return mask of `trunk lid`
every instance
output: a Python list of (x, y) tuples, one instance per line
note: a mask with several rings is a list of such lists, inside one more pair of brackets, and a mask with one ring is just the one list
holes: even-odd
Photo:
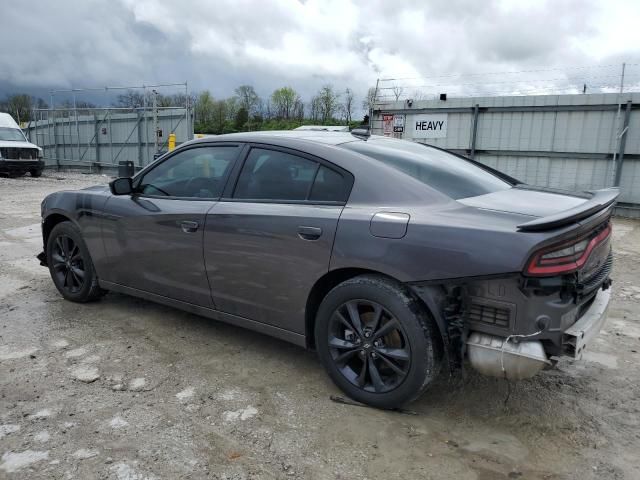
[(507, 190), (503, 190), (484, 195), (458, 200), (462, 204), (480, 209), (528, 216), (532, 219), (519, 224), (518, 229), (522, 231), (538, 231), (549, 230), (576, 223), (608, 207), (614, 203), (619, 193), (618, 188), (612, 188), (581, 193), (575, 193), (525, 186), (517, 186)]
[(502, 190), (483, 195), (457, 200), (465, 205), (488, 210), (525, 215), (537, 218), (549, 216), (584, 204), (588, 198), (571, 194), (562, 194), (555, 192), (526, 188), (515, 187), (506, 190)]

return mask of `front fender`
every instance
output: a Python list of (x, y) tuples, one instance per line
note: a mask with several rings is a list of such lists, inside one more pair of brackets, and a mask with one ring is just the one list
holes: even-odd
[(88, 249), (98, 276), (106, 268), (105, 253), (102, 237), (102, 217), (105, 204), (110, 194), (103, 189), (90, 189), (86, 190), (56, 192), (46, 197), (42, 203), (43, 242), (46, 248), (47, 235), (55, 225), (62, 221), (70, 221), (77, 226)]

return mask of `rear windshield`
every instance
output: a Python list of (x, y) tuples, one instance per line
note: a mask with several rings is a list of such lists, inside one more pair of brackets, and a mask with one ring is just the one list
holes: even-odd
[(0, 127), (0, 141), (19, 141), (24, 142), (25, 138), (21, 130), (14, 128)]
[(341, 147), (372, 157), (407, 174), (429, 186), (454, 199), (468, 198), (511, 188), (511, 184), (474, 164), (454, 155), (418, 143), (381, 138), (340, 144)]

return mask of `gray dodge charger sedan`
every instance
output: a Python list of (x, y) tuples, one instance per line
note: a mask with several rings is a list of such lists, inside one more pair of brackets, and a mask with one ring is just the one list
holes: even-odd
[(42, 203), (43, 252), (38, 257), (49, 269), (55, 286), (66, 299), (80, 303), (98, 299), (109, 290), (133, 295), (274, 336), (316, 351), (334, 383), (355, 400), (383, 408), (395, 408), (416, 398), (436, 377), (443, 364), (452, 371), (466, 362), (484, 374), (513, 379), (528, 378), (563, 356), (578, 358), (606, 320), (612, 262), (610, 217), (618, 192), (614, 189), (575, 193), (532, 187), (473, 161), (433, 147), (396, 139), (339, 132), (300, 131), (233, 134), (188, 141), (130, 178), (118, 178), (109, 185), (51, 194)]

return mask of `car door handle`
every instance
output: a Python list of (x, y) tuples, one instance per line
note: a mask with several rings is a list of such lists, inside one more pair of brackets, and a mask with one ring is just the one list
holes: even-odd
[(304, 226), (298, 226), (298, 235), (301, 239), (306, 240), (317, 240), (322, 234), (322, 229), (318, 227)]
[(183, 232), (188, 233), (193, 233), (197, 231), (199, 227), (199, 226), (198, 222), (192, 221), (182, 221), (180, 225)]

